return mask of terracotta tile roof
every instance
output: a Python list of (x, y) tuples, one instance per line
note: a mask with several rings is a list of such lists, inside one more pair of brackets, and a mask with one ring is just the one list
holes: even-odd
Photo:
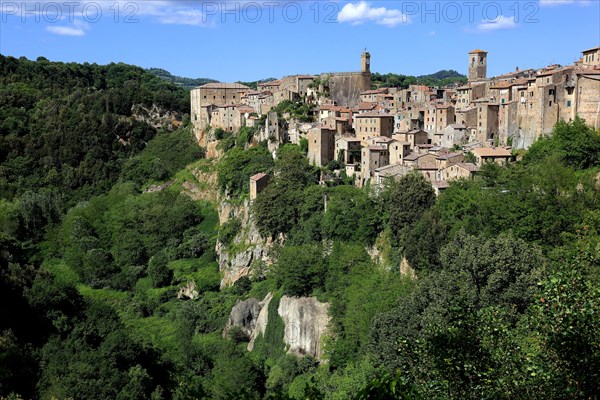
[(383, 146), (376, 145), (372, 145), (367, 147), (369, 148), (367, 149), (374, 151), (382, 151), (387, 150), (387, 148)]
[(355, 137), (349, 136), (343, 136), (337, 139), (338, 140), (344, 140), (348, 142), (361, 142), (361, 139)]
[(581, 69), (576, 69), (575, 72), (578, 75), (600, 75), (600, 69), (587, 69), (579, 68)]
[(463, 154), (459, 153), (447, 153), (449, 154), (445, 154), (437, 156), (437, 159), (442, 160), (448, 160), (457, 157), (463, 156)]
[(258, 181), (268, 175), (264, 173), (258, 173), (250, 177), (250, 180), (254, 181)]
[(460, 164), (456, 164), (456, 166), (464, 169), (470, 172), (475, 172), (479, 171), (479, 166), (476, 165), (472, 163), (458, 163)]
[(365, 117), (372, 118), (394, 118), (394, 115), (377, 112), (365, 112), (367, 113), (358, 114), (357, 113), (356, 118), (367, 118)]
[(357, 109), (362, 110), (366, 109), (370, 110), (374, 109), (377, 105), (376, 103), (372, 102), (360, 102)]
[(281, 80), (273, 80), (275, 81), (271, 81), (260, 83), (256, 86), (277, 86), (281, 85)]
[(468, 53), (470, 54), (481, 53), (486, 53), (487, 55), (487, 51), (478, 49), (476, 49)]
[(502, 81), (500, 82), (499, 82), (492, 84), (490, 88), (493, 89), (504, 89), (512, 87), (515, 84), (507, 81)]
[(509, 157), (512, 155), (511, 152), (503, 148), (499, 148), (481, 147), (482, 148), (477, 148), (472, 150), (473, 153), (478, 156), (483, 157)]
[(583, 50), (582, 53), (593, 52), (591, 51), (596, 51), (600, 50), (600, 46), (592, 48), (585, 50)]
[(380, 89), (369, 90), (362, 92), (361, 91), (361, 95), (375, 94), (383, 94), (388, 92), (388, 88), (378, 88)]
[(404, 157), (404, 160), (409, 161), (415, 161), (419, 159), (420, 157), (424, 156), (424, 154), (412, 153)]
[(432, 186), (433, 186), (439, 189), (445, 189), (449, 187), (449, 182), (445, 181), (431, 181)]

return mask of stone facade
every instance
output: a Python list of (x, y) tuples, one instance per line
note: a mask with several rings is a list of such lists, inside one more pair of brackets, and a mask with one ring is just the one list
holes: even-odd
[(243, 95), (252, 89), (244, 85), (237, 83), (209, 83), (191, 90), (190, 94), (191, 106), (191, 119), (194, 126), (194, 132), (201, 146), (206, 146), (207, 142), (204, 133), (205, 128), (211, 124), (211, 112), (218, 106), (230, 104), (239, 104)]

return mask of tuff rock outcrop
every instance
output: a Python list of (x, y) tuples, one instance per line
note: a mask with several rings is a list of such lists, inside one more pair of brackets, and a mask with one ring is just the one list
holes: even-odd
[[(284, 322), (284, 344), (288, 354), (294, 354), (300, 356), (309, 355), (321, 360), (323, 355), (323, 342), (330, 319), (328, 315), (329, 304), (319, 302), (315, 297), (293, 297), (283, 296), (279, 301), (278, 314)], [(273, 297), (269, 292), (262, 301), (252, 298), (242, 301), (238, 301), (232, 310), (227, 324), (223, 332), (223, 337), (227, 337), (233, 327), (237, 327), (250, 339), (247, 350), (252, 351), (256, 340), (261, 334), (265, 334), (268, 324), (269, 315), (268, 310)]]
[(233, 285), (239, 278), (250, 275), (251, 267), (254, 262), (261, 262), (267, 265), (271, 264), (269, 253), (273, 244), (272, 240), (262, 238), (252, 218), (250, 204), (249, 200), (245, 200), (241, 205), (234, 205), (227, 201), (221, 201), (219, 207), (219, 217), (221, 225), (233, 218), (237, 218), (240, 222), (242, 227), (233, 239), (235, 251), (230, 251), (227, 246), (218, 241), (216, 245), (216, 252), (218, 256), (219, 268), (223, 277), (221, 281), (221, 288)]

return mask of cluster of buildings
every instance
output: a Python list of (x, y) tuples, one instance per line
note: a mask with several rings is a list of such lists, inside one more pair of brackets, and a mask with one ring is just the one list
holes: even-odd
[[(570, 66), (551, 65), (545, 68), (520, 70), (487, 79), (487, 51), (475, 50), (468, 54), (468, 83), (437, 88), (420, 85), (411, 85), (405, 89), (387, 87), (371, 90), (370, 54), (366, 51), (361, 54), (361, 72), (297, 75), (259, 84), (256, 91), (237, 83), (213, 83), (191, 90), (192, 117), (199, 142), (204, 146), (209, 139), (206, 135), (207, 127), (217, 127), (234, 132), (243, 126), (258, 126), (261, 116), (266, 116), (266, 121), (262, 123), (263, 137), (274, 138), (276, 142), (298, 142), (304, 137), (308, 142), (308, 157), (313, 164), (324, 166), (335, 160), (343, 163), (347, 174), (356, 176), (358, 186), (368, 181), (379, 182), (385, 177), (402, 175), (412, 170), (421, 171), (437, 190), (442, 190), (450, 179), (472, 177), (483, 163), (491, 160), (500, 163), (510, 160), (512, 148), (528, 148), (538, 137), (550, 134), (555, 124), (560, 120), (571, 121), (578, 115), (596, 129), (600, 128), (600, 47), (582, 51), (582, 58)], [(313, 124), (302, 122), (276, 115), (271, 109), (284, 100), (309, 103), (315, 108)], [(471, 162), (465, 162), (466, 152)]]

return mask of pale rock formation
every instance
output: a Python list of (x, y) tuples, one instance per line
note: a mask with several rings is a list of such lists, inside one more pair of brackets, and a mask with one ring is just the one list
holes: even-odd
[(329, 321), (328, 311), (329, 307), (329, 303), (321, 303), (314, 297), (302, 297), (298, 298), (294, 297), (283, 296), (280, 301), (278, 309), (278, 313), (283, 320), (285, 325), (284, 336), (284, 341), (288, 349), (288, 354), (305, 355), (310, 355), (318, 359), (322, 359), (323, 353), (323, 337), (326, 332)]

